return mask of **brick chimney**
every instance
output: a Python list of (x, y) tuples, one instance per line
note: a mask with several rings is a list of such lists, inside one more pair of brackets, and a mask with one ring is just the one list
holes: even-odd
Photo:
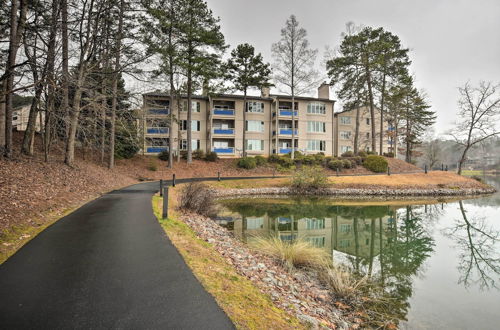
[(318, 98), (323, 99), (330, 99), (330, 85), (325, 82), (323, 82), (318, 89)]
[(264, 87), (261, 87), (261, 97), (265, 98), (269, 98), (270, 96), (270, 87), (266, 86), (262, 86)]

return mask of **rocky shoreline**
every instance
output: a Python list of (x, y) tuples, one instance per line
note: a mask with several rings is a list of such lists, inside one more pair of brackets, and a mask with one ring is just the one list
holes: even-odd
[(299, 193), (287, 187), (267, 187), (265, 188), (224, 189), (219, 189), (214, 192), (217, 197), (223, 197), (239, 195), (307, 195), (342, 196), (350, 196), (354, 197), (365, 196), (415, 196), (438, 196), (442, 197), (451, 196), (471, 196), (485, 194), (496, 193), (495, 189), (491, 187), (477, 188), (459, 188), (455, 189), (447, 188), (430, 188), (426, 189), (420, 188), (404, 188), (400, 189), (380, 188), (327, 188), (307, 191)]
[[(210, 219), (193, 213), (184, 213), (179, 218), (189, 226), (200, 238), (209, 243), (236, 269), (239, 274), (248, 278), (258, 287), (272, 299), (275, 305), (308, 324), (314, 329), (323, 328), (341, 329), (358, 328), (361, 320), (354, 317), (350, 317), (336, 307), (335, 303), (339, 303), (339, 299), (333, 296), (329, 290), (319, 280), (317, 275), (311, 271), (298, 270), (288, 271), (273, 259), (252, 250), (233, 236), (233, 234)], [(347, 307), (344, 303), (340, 305)]]

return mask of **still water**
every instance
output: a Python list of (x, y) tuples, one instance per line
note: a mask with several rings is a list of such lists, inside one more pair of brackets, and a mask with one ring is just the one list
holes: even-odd
[[(222, 207), (216, 221), (233, 231), (236, 236), (248, 243), (254, 236), (275, 235), (286, 241), (300, 237), (309, 241), (314, 245), (326, 249), (338, 261), (347, 265), (354, 271), (369, 276), (384, 286), (385, 290), (396, 302), (392, 311), (401, 320), (399, 326), (404, 329), (500, 329), (500, 193), (475, 199), (453, 200), (404, 201), (398, 200), (346, 201), (327, 199), (293, 198), (277, 199), (242, 198), (219, 201)], [(495, 185), (500, 191), (500, 177), (487, 178), (488, 183)]]

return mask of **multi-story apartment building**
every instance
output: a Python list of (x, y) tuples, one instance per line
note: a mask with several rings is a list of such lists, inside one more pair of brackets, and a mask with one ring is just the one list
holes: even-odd
[[(29, 119), (30, 105), (26, 105), (28, 106), (24, 106), (14, 109), (13, 113), (12, 126), (18, 131), (25, 131), (27, 127)], [(43, 112), (37, 112), (37, 118), (35, 122), (35, 129), (37, 132), (41, 131), (44, 124), (45, 116)]]
[[(191, 124), (192, 136), (192, 150), (215, 151), (221, 157), (241, 157), (245, 142), (247, 155), (256, 155), (285, 154), (290, 153), (293, 147), (307, 155), (322, 152), (326, 155), (337, 155), (339, 151), (339, 131), (334, 107), (335, 101), (331, 100), (329, 94), (329, 86), (325, 83), (318, 88), (318, 97), (295, 97), (295, 103), (292, 108), (291, 96), (270, 94), (268, 88), (263, 88), (260, 96), (247, 96), (247, 105), (243, 105), (243, 96), (230, 94), (212, 95), (193, 95), (192, 100), (192, 120)], [(169, 95), (162, 93), (148, 93), (143, 95), (142, 124), (144, 135), (143, 154), (155, 154), (168, 149), (169, 128), (168, 121), (170, 112)], [(178, 153), (177, 146), (179, 141), (180, 150), (187, 150), (187, 98), (182, 96), (178, 114), (177, 107), (173, 107), (176, 120), (171, 129), (174, 137), (174, 153)], [(292, 116), (295, 121), (295, 137), (292, 143)], [(243, 130), (246, 134), (243, 142)], [(245, 123), (243, 116), (246, 111)]]

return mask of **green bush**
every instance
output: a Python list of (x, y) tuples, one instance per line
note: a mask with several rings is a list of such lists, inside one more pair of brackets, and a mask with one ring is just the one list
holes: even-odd
[(388, 153), (383, 153), (384, 156), (390, 158), (394, 158), (394, 153), (392, 152), (386, 152)]
[(369, 155), (364, 151), (359, 151), (357, 155), (360, 157), (365, 158)]
[(353, 157), (354, 155), (355, 154), (351, 151), (347, 151), (343, 153), (342, 152), (341, 157)]
[(255, 156), (255, 159), (257, 166), (261, 166), (267, 163), (267, 159), (265, 157), (258, 155), (259, 156)]
[(187, 151), (185, 150), (181, 150), (180, 153), (182, 159), (187, 159)]
[(213, 162), (217, 161), (218, 157), (217, 153), (213, 151), (209, 152), (207, 152), (205, 156), (205, 160), (208, 161)]
[(342, 167), (346, 169), (349, 169), (353, 167), (352, 162), (350, 160), (346, 159), (345, 159), (343, 160), (342, 161)]
[(369, 170), (373, 172), (379, 173), (387, 171), (388, 163), (386, 159), (384, 157), (375, 155), (371, 155), (367, 156), (363, 163), (363, 166)]
[(157, 163), (155, 158), (151, 158), (149, 161), (148, 166), (148, 170), (151, 171), (157, 171), (158, 168)]
[[(304, 156), (301, 152), (296, 150), (294, 154), (295, 159), (300, 159), (304, 157)], [(285, 155), (283, 156), (291, 158), (291, 152)]]
[(367, 151), (366, 154), (369, 155), (376, 155), (378, 154), (374, 151)]
[(205, 157), (205, 152), (202, 150), (199, 149), (192, 151), (192, 158), (195, 159), (204, 159)]
[(324, 153), (320, 152), (322, 153), (318, 153), (314, 155), (314, 157), (316, 160), (316, 162), (320, 164), (324, 162), (325, 158), (325, 157)]
[(350, 159), (352, 163), (356, 164), (357, 165), (361, 165), (363, 161), (363, 158), (360, 156), (356, 156)]
[(327, 185), (327, 178), (321, 167), (313, 166), (305, 166), (295, 172), (291, 180), (291, 186), (293, 190), (300, 192), (305, 192), (313, 190), (317, 190), (323, 188)]
[(342, 160), (335, 159), (328, 162), (328, 167), (333, 170), (335, 170), (339, 169), (339, 170), (343, 167), (343, 163)]
[(161, 151), (158, 155), (158, 159), (162, 160), (163, 161), (168, 161), (169, 159), (169, 152), (166, 150)]
[(294, 165), (294, 161), (292, 160), (288, 157), (284, 156), (285, 157), (280, 157), (279, 163), (282, 167), (289, 168)]
[(257, 164), (255, 158), (251, 157), (243, 157), (238, 160), (237, 166), (241, 168), (248, 169), (252, 169), (256, 168)]
[(312, 155), (306, 155), (308, 156), (304, 156), (304, 158), (302, 160), (303, 164), (308, 165), (313, 165), (317, 163), (316, 157)]
[(273, 154), (268, 157), (268, 162), (271, 163), (279, 163), (280, 159), (279, 155), (275, 154)]

